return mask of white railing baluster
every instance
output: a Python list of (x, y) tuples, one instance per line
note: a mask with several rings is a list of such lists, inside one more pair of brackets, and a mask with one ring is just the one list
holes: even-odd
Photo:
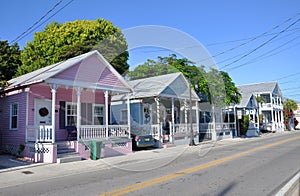
[[(81, 140), (82, 139), (90, 139), (105, 138), (106, 136), (106, 126), (100, 125), (82, 125), (80, 129)], [(109, 125), (108, 127), (110, 131), (110, 137), (124, 137), (129, 135), (127, 134), (129, 129), (128, 125)]]

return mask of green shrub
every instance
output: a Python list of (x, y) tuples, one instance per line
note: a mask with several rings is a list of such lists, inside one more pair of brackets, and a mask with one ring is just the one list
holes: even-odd
[(249, 116), (247, 115), (243, 115), (242, 118), (240, 126), (240, 130), (241, 128), (240, 133), (242, 135), (246, 135), (247, 129), (248, 131), (249, 123)]

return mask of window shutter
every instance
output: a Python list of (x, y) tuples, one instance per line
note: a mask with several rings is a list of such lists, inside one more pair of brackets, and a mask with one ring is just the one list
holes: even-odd
[(60, 101), (59, 103), (60, 107), (59, 112), (59, 125), (60, 129), (65, 129), (65, 123), (66, 125), (65, 121), (66, 103), (65, 101)]

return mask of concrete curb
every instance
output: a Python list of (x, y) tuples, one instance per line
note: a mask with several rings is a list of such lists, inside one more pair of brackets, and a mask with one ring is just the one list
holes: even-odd
[(43, 166), (51, 164), (52, 163), (34, 163), (30, 164), (21, 166), (10, 167), (2, 169), (0, 169), (0, 174), (5, 172), (9, 172), (14, 171), (26, 169), (33, 168), (41, 166)]
[[(283, 196), (292, 195), (290, 196), (297, 195), (297, 190), (299, 195), (299, 186), (300, 176), (300, 172), (298, 172), (284, 187), (279, 190), (275, 196)], [(298, 187), (298, 191), (297, 189)]]

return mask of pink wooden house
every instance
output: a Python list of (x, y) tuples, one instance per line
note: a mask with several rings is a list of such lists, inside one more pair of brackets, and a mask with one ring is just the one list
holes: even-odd
[(132, 93), (131, 89), (124, 80), (117, 72), (103, 57), (98, 51), (93, 51), (46, 67), (13, 79), (9, 81), (9, 86), (1, 91), (0, 108), (0, 141), (1, 149), (16, 153), (21, 147), (25, 147), (23, 155), (30, 158), (36, 162), (62, 162), (63, 152), (60, 148), (67, 149), (66, 152), (75, 151), (80, 158), (89, 158), (90, 154), (90, 150), (89, 145), (91, 140), (102, 141), (105, 145), (102, 150), (102, 156), (112, 156), (118, 154), (122, 154), (131, 152), (130, 125), (111, 125), (110, 120), (110, 100), (112, 95), (123, 93)]

